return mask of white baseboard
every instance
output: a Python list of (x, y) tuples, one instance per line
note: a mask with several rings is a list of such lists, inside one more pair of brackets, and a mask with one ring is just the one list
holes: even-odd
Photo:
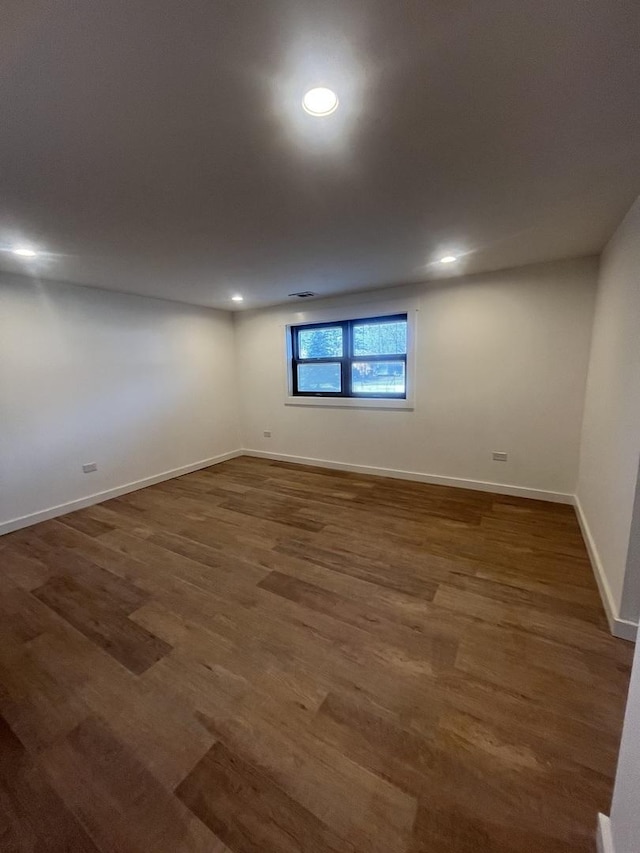
[(292, 463), (326, 468), (351, 472), (413, 481), (468, 489), (565, 504), (573, 504), (574, 495), (490, 482), (469, 480), (423, 473), (367, 466), (306, 457), (301, 457), (244, 448), (243, 455)]
[(611, 632), (615, 636), (626, 640), (635, 641), (638, 628), (638, 624), (628, 620), (620, 618), (596, 545), (578, 497), (574, 495), (574, 504), (578, 520), (590, 559), (594, 575), (600, 594)]
[(600, 812), (598, 815), (598, 823), (596, 835), (597, 849), (599, 853), (615, 853), (615, 850), (611, 831), (610, 818)]
[(243, 451), (236, 450), (174, 469), (133, 482), (96, 493), (24, 516), (0, 523), (0, 535), (4, 534), (98, 503), (177, 477), (211, 466), (242, 455)]

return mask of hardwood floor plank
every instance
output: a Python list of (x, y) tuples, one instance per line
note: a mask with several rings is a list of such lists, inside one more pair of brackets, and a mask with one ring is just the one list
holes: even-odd
[(400, 570), (393, 572), (381, 562), (375, 562), (349, 555), (347, 559), (339, 551), (320, 546), (311, 546), (307, 543), (292, 540), (274, 547), (276, 552), (314, 562), (321, 566), (371, 582), (387, 588), (429, 600), (433, 598), (435, 590), (433, 582), (416, 571), (411, 572)]
[(348, 599), (310, 583), (300, 580), (278, 571), (274, 571), (258, 583), (259, 587), (315, 610), (332, 616), (348, 623), (364, 625), (370, 624), (375, 621), (375, 616), (367, 612), (366, 606), (358, 608), (350, 603)]
[(552, 615), (554, 619), (558, 616), (574, 618), (584, 623), (591, 623), (597, 627), (599, 632), (604, 626), (602, 622), (602, 605), (598, 597), (592, 593), (587, 596), (581, 596), (582, 589), (577, 587), (568, 588), (566, 597), (554, 594), (555, 590), (553, 586), (543, 589), (532, 584), (528, 589), (526, 584), (510, 583), (508, 578), (492, 580), (479, 570), (474, 576), (466, 574), (451, 572), (445, 581), (447, 586), (477, 594), (491, 601), (533, 609)]
[[(221, 573), (241, 577), (245, 585), (253, 585), (259, 582), (266, 574), (265, 570), (256, 568), (248, 563), (238, 565), (237, 559), (231, 554), (207, 546), (198, 541), (191, 540), (186, 536), (160, 532), (141, 537), (118, 531), (101, 537), (100, 541), (115, 549), (144, 563), (151, 563), (156, 567), (156, 571), (164, 569), (183, 578), (204, 579)], [(215, 573), (203, 569), (216, 569)]]
[(230, 499), (221, 504), (222, 509), (263, 520), (267, 519), (282, 525), (310, 532), (317, 532), (323, 529), (323, 524), (306, 518), (297, 512), (299, 508), (294, 501), (278, 500), (276, 495), (266, 495), (259, 498), (252, 497), (256, 493), (250, 492), (249, 497)]
[[(441, 671), (448, 666), (453, 666), (457, 654), (458, 642), (452, 631), (437, 624), (430, 624), (408, 630), (402, 625), (388, 620), (361, 602), (354, 601), (279, 572), (273, 572), (257, 585), (300, 606), (355, 628), (358, 632), (343, 629), (337, 630), (330, 624), (328, 632), (332, 637), (342, 638), (354, 648), (352, 657), (357, 659), (362, 656), (362, 646), (375, 652), (379, 666), (390, 664), (396, 667), (396, 675), (416, 669), (421, 673)], [(324, 620), (307, 617), (317, 631), (326, 631)], [(367, 632), (371, 637), (362, 636), (361, 631)], [(423, 665), (429, 660), (429, 668)]]
[(407, 853), (432, 853), (436, 851), (453, 851), (460, 853), (529, 853), (540, 851), (547, 853), (595, 853), (594, 842), (589, 838), (574, 836), (568, 840), (551, 838), (540, 826), (522, 828), (518, 826), (508, 827), (490, 819), (470, 817), (462, 807), (454, 806), (450, 808), (435, 806), (431, 803), (424, 803), (420, 808), (415, 827), (414, 842)]
[(616, 729), (608, 731), (598, 726), (594, 720), (581, 721), (567, 716), (563, 709), (552, 709), (546, 704), (528, 702), (517, 692), (459, 671), (454, 671), (443, 678), (439, 686), (444, 706), (448, 712), (466, 714), (478, 721), (497, 728), (504, 732), (504, 739), (511, 737), (513, 741), (542, 755), (560, 759), (569, 757), (574, 764), (590, 768), (609, 780), (615, 771), (619, 734)]
[(229, 750), (260, 770), (290, 796), (358, 850), (367, 850), (371, 853), (403, 853), (409, 844), (416, 811), (414, 798), (347, 758), (341, 753), (299, 728), (292, 733), (283, 727), (279, 719), (270, 720), (247, 709), (243, 713), (230, 717), (209, 718), (206, 722)]
[[(585, 803), (601, 800), (607, 784), (602, 774), (576, 769), (570, 762), (556, 761), (514, 741), (507, 728), (495, 729), (491, 722), (481, 724), (472, 716), (454, 715), (441, 708), (426, 728), (423, 720), (405, 720), (403, 724), (383, 709), (357, 699), (331, 694), (321, 708), (314, 723), (314, 733), (361, 764), (438, 811), (457, 813), (464, 820), (497, 834), (505, 841), (510, 837), (519, 853), (525, 853), (536, 839), (548, 841), (550, 849), (562, 849), (561, 844), (572, 845), (590, 819)], [(452, 834), (450, 850), (467, 850), (466, 843), (479, 840), (475, 835), (458, 839)], [(532, 791), (546, 789), (545, 799), (532, 811)], [(517, 827), (521, 834), (509, 835), (509, 826)], [(540, 829), (540, 815), (545, 813), (544, 829)], [(543, 842), (539, 849), (547, 849)]]
[[(65, 631), (67, 624), (42, 603), (22, 590), (3, 588), (0, 597), (0, 661), (0, 712), (28, 750), (36, 751), (69, 731), (86, 716), (87, 710), (82, 702), (59, 677), (42, 666), (33, 647), (43, 637), (47, 638)], [(0, 588), (6, 585), (0, 581)]]
[(171, 647), (130, 620), (122, 610), (122, 603), (118, 600), (115, 605), (106, 595), (104, 589), (95, 590), (77, 578), (69, 577), (55, 577), (35, 591), (34, 595), (82, 633), (101, 647), (133, 672), (140, 674), (169, 652)]
[(504, 631), (483, 627), (461, 642), (455, 667), (462, 672), (495, 684), (501, 688), (517, 692), (526, 702), (541, 705), (564, 713), (572, 719), (593, 724), (605, 731), (615, 718), (614, 712), (619, 700), (618, 691), (599, 691), (582, 660), (568, 649), (562, 655), (556, 645), (545, 641), (535, 642), (535, 638), (507, 637)]
[(270, 778), (227, 750), (223, 744), (217, 743), (177, 788), (177, 796), (208, 826), (237, 853), (348, 853), (355, 850), (353, 845), (340, 838), (314, 815), (278, 787)]
[(113, 524), (105, 521), (99, 520), (85, 512), (81, 511), (63, 517), (62, 523), (86, 535), (95, 537), (115, 529)]
[(0, 560), (3, 577), (11, 581), (17, 586), (28, 591), (42, 585), (52, 575), (53, 571), (51, 567), (40, 560), (32, 558), (25, 554), (21, 553), (19, 546), (15, 545), (7, 545), (1, 552)]
[(559, 617), (540, 605), (539, 599), (532, 595), (528, 605), (523, 602), (503, 601), (495, 597), (495, 587), (491, 584), (485, 595), (477, 586), (474, 591), (464, 584), (463, 588), (445, 583), (440, 585), (433, 604), (459, 614), (466, 614), (478, 621), (511, 629), (518, 634), (523, 633), (540, 636), (583, 651), (615, 658), (620, 653), (626, 660), (626, 653), (619, 645), (611, 641), (611, 637), (604, 633), (601, 627), (594, 629), (590, 613), (586, 618), (577, 618), (564, 612)]
[(76, 853), (98, 853), (98, 849), (79, 822), (53, 789), (45, 775), (4, 720), (0, 716), (0, 810), (4, 815), (4, 825), (0, 817), (0, 844), (3, 852), (31, 850), (43, 853), (59, 853), (64, 850)]
[(227, 848), (201, 821), (178, 800), (166, 791), (152, 775), (115, 736), (103, 722), (89, 718), (62, 740), (53, 745), (42, 754), (41, 759), (58, 792), (78, 816), (79, 814), (102, 853), (201, 853), (227, 853)]
[[(300, 558), (288, 556), (276, 551), (240, 545), (235, 549), (244, 562), (272, 571), (282, 572), (358, 603), (366, 602), (366, 609), (371, 616), (375, 614), (389, 621), (396, 622), (414, 631), (421, 631), (437, 627), (438, 614), (426, 599), (404, 593), (352, 575), (330, 569)], [(434, 595), (438, 588), (435, 581), (433, 585)], [(447, 618), (446, 610), (439, 614)]]

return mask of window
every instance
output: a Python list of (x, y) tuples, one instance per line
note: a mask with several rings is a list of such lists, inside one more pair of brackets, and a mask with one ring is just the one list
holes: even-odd
[(291, 326), (291, 387), (293, 396), (392, 399), (406, 399), (407, 347), (407, 314), (296, 326)]

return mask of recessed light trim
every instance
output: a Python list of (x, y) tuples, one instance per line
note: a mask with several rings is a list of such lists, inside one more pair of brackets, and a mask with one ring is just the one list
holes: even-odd
[(325, 87), (315, 87), (306, 92), (302, 100), (303, 109), (312, 116), (321, 117), (330, 115), (338, 108), (339, 102), (338, 96), (332, 90)]
[(243, 297), (243, 296), (238, 294), (231, 297), (232, 301), (237, 302), (242, 302), (244, 298)]
[(38, 253), (34, 250), (26, 246), (18, 246), (11, 249), (12, 253), (18, 256), (22, 257), (31, 258), (36, 257)]
[(458, 260), (457, 256), (449, 255), (447, 255), (440, 258), (440, 263), (445, 264), (450, 264), (455, 262)]

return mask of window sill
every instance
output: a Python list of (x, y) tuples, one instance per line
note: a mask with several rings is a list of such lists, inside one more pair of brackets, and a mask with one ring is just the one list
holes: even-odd
[(390, 409), (410, 411), (414, 410), (413, 402), (409, 399), (358, 398), (306, 397), (299, 397), (287, 396), (284, 405), (295, 406), (333, 408), (384, 409)]

